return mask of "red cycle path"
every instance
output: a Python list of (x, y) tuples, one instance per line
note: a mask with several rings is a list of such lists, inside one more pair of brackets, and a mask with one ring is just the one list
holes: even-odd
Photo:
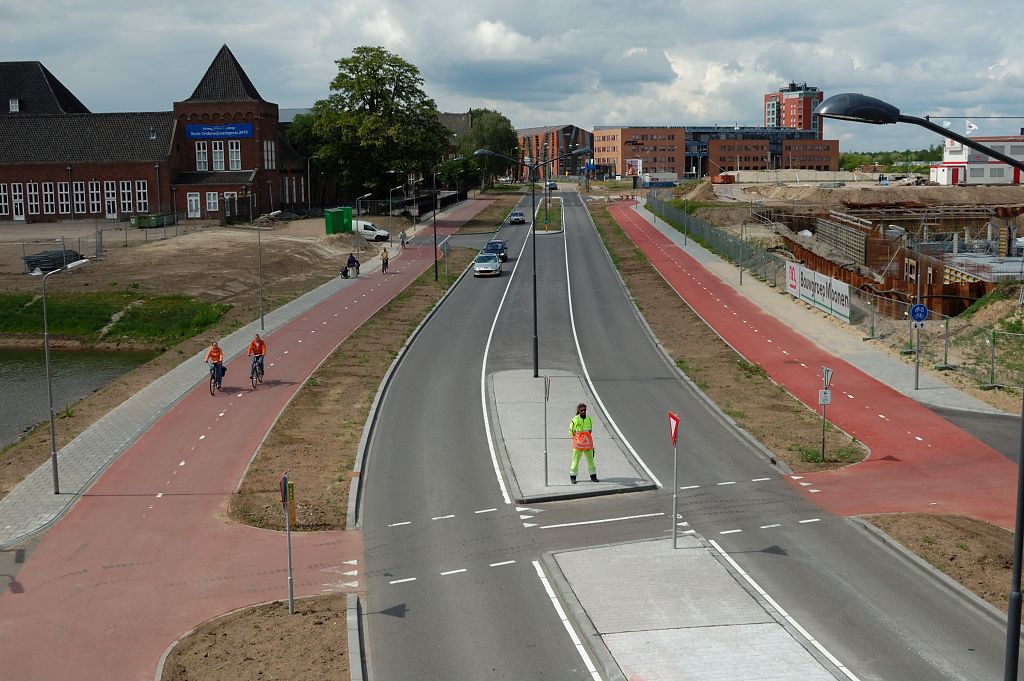
[[(248, 383), (248, 359), (242, 355), (229, 362), (223, 391), (211, 397), (205, 380), (169, 410), (111, 466), (65, 517), (46, 533), (8, 591), (0, 595), (0, 677), (19, 681), (86, 680), (152, 681), (160, 656), (176, 638), (210, 618), (235, 609), (288, 596), (285, 533), (240, 526), (225, 517), (228, 500), (263, 438), (298, 387), (334, 348), (434, 262), (431, 246), (410, 246), (393, 259), (387, 275), (366, 272), (349, 286), (268, 336), (267, 381), (254, 391)], [(315, 533), (292, 533), (294, 596), (361, 590), (363, 538), (358, 530)], [(437, 226), (441, 239), (489, 204), (484, 200), (454, 207)]]
[(895, 512), (919, 512), (959, 514), (988, 521), (1013, 529), (1016, 494), (1017, 466), (996, 451), (916, 402), (805, 339), (800, 333), (765, 312), (712, 274), (627, 205), (612, 206), (611, 214), (677, 293), (724, 339), (746, 359), (763, 367), (772, 379), (813, 409), (817, 409), (822, 366), (833, 368), (832, 403), (827, 412), (830, 421), (871, 448), (868, 460), (841, 469), (788, 477), (802, 492), (831, 513), (846, 515)]

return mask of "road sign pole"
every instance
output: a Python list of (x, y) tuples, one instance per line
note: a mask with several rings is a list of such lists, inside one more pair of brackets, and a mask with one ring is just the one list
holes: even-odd
[(677, 513), (678, 505), (678, 492), (679, 488), (678, 481), (678, 447), (674, 443), (673, 448), (673, 456), (674, 460), (673, 471), (673, 506), (672, 511), (673, 549), (677, 548), (677, 539), (678, 517)]
[(294, 614), (294, 602), (293, 579), (291, 537), (291, 521), (290, 504), (291, 490), (287, 472), (285, 472), (280, 479), (280, 487), (284, 512), (287, 544), (287, 578), (288, 600), (288, 609), (290, 614)]
[(822, 420), (821, 443), (821, 462), (824, 463), (825, 459), (825, 449), (826, 427), (826, 405), (822, 403)]
[(918, 391), (919, 387), (920, 361), (921, 353), (921, 327), (924, 322), (915, 322), (916, 330), (916, 340), (915, 375), (915, 382), (914, 389)]
[(545, 488), (549, 483), (549, 470), (548, 437), (547, 419), (550, 379), (546, 374), (543, 378), (544, 380), (544, 407), (543, 411), (544, 415), (543, 421), (544, 427), (544, 474)]

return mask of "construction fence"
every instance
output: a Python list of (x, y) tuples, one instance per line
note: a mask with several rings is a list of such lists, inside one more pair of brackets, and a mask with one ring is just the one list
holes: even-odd
[[(974, 323), (972, 315), (948, 316), (932, 312), (920, 328), (914, 328), (910, 313), (911, 303), (878, 295), (850, 286), (851, 325), (859, 329), (864, 339), (883, 342), (912, 358), (919, 351), (922, 364), (941, 370), (955, 372), (966, 382), (985, 388), (1024, 387), (1024, 294), (1016, 314), (1001, 319), (993, 326)], [(648, 194), (648, 207), (687, 238), (693, 238), (720, 257), (735, 264), (773, 288), (785, 289), (786, 256), (764, 250), (758, 244), (707, 223), (670, 204), (655, 190)]]

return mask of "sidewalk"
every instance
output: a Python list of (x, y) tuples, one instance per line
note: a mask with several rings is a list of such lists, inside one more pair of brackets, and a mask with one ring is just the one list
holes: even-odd
[[(46, 529), (66, 513), (112, 463), (174, 405), (207, 377), (207, 368), (203, 360), (205, 348), (123, 402), (58, 451), (58, 463), (60, 494), (53, 494), (52, 469), (49, 461), (35, 470), (0, 502), (0, 549), (15, 545), (32, 535)], [(262, 331), (258, 319), (219, 340), (227, 362), (245, 351), (254, 333), (268, 335), (345, 288), (356, 285), (371, 272), (380, 269), (379, 255), (364, 263), (361, 278), (343, 279), (338, 277), (266, 314)], [(388, 248), (393, 258), (401, 252), (397, 242)]]

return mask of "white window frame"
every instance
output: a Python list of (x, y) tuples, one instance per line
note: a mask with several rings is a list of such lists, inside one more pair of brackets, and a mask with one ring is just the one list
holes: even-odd
[(223, 195), (225, 216), (232, 217), (232, 207), (237, 215), (238, 211), (238, 192), (224, 192)]
[(20, 111), (20, 100), (17, 98), (9, 98), (9, 113), (16, 113)]
[(188, 192), (186, 195), (186, 201), (187, 217), (190, 219), (202, 217), (202, 213), (200, 201), (200, 192)]
[(58, 193), (58, 211), (60, 214), (71, 215), (71, 205), (70, 182), (62, 181), (57, 183)]
[(55, 213), (55, 191), (53, 182), (42, 182), (43, 210), (44, 214), (48, 214), (51, 215)]
[(0, 183), (0, 215), (8, 215), (10, 210), (8, 199), (7, 183)]
[(289, 186), (288, 177), (283, 174), (281, 178), (282, 182), (282, 204), (289, 204)]
[(145, 180), (135, 180), (135, 199), (137, 212), (142, 213), (149, 213), (148, 182)]
[(206, 192), (206, 209), (207, 213), (218, 212), (219, 210), (219, 193), (215, 192)]
[[(116, 181), (110, 180), (104, 180), (104, 204), (103, 209), (105, 215), (111, 214), (116, 218), (117, 212), (117, 186)], [(112, 211), (108, 210), (111, 204), (115, 209)]]
[(984, 178), (985, 174), (985, 167), (969, 167), (969, 178)]
[(23, 185), (20, 183), (11, 183), (11, 193), (12, 215), (17, 221), (19, 218), (24, 221), (24, 202)]
[(74, 207), (74, 213), (79, 214), (86, 214), (86, 198), (85, 181), (73, 181), (72, 188)]
[(241, 169), (241, 145), (240, 140), (228, 140), (229, 170), (236, 171)]
[(36, 182), (27, 182), (25, 186), (26, 187), (27, 207), (27, 213), (31, 215), (39, 214), (40, 207), (39, 202), (39, 184)]
[(264, 150), (264, 168), (270, 170), (276, 169), (276, 143), (271, 140), (264, 140), (263, 146)]
[(89, 183), (89, 189), (90, 213), (97, 214), (101, 212), (102, 204), (101, 182), (92, 180)]
[(120, 212), (123, 214), (128, 214), (132, 213), (133, 198), (132, 195), (132, 184), (130, 180), (120, 180)]
[(196, 171), (208, 171), (207, 141), (196, 141), (195, 145), (196, 155)]
[(990, 167), (989, 172), (989, 176), (993, 178), (1005, 178), (1005, 167)]
[(221, 140), (216, 140), (211, 142), (212, 152), (212, 169), (215, 171), (222, 171), (225, 169), (224, 160), (224, 142)]

